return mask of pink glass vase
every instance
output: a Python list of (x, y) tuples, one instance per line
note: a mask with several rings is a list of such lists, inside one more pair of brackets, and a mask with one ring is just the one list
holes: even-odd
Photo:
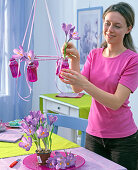
[(56, 65), (57, 63), (56, 70), (56, 75), (58, 75), (60, 79), (61, 77), (63, 79), (60, 75), (60, 73), (63, 68), (68, 69), (69, 69), (69, 65), (68, 60), (67, 58), (63, 59), (61, 61), (61, 64), (59, 60), (57, 60), (57, 61)]
[(28, 65), (27, 70), (27, 75), (28, 81), (33, 82), (37, 81), (37, 68), (35, 64), (32, 63)]
[(18, 74), (18, 62), (13, 58), (11, 58), (9, 64), (10, 68), (13, 78), (17, 78), (17, 76), (20, 77), (21, 76), (20, 69)]

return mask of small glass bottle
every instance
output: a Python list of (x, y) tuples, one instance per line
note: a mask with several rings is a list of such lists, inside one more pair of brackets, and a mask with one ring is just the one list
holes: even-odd
[(13, 78), (17, 78), (17, 76), (20, 77), (21, 76), (20, 69), (18, 74), (18, 62), (13, 58), (11, 58), (9, 64), (10, 68)]
[(27, 77), (30, 82), (34, 82), (37, 81), (37, 68), (35, 64), (31, 63), (27, 66)]
[(59, 78), (63, 79), (60, 75), (60, 73), (63, 68), (68, 69), (69, 69), (69, 67), (68, 58), (66, 58), (62, 60), (61, 66), (61, 70), (59, 72)]
[(61, 69), (63, 68), (68, 69), (69, 69), (69, 67), (68, 58), (64, 58), (66, 59), (63, 59)]

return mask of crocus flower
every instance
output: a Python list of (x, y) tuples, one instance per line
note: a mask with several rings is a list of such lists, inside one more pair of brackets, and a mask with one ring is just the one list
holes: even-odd
[(28, 115), (28, 116), (24, 118), (27, 124), (30, 125), (36, 126), (38, 124), (39, 120), (38, 118), (33, 118), (32, 115)]
[(13, 51), (16, 55), (11, 56), (15, 59), (21, 59), (21, 61), (26, 61), (27, 60), (26, 53), (24, 51), (22, 46), (20, 44), (19, 49), (14, 49)]
[(27, 58), (28, 56), (29, 60), (33, 61), (34, 59), (34, 52), (35, 51), (31, 50), (27, 53)]
[[(30, 111), (30, 114), (24, 118), (23, 123), (22, 122), (21, 127), (25, 133), (29, 136), (29, 143), (31, 138), (35, 144), (38, 151), (41, 152), (42, 150), (49, 151), (49, 150), (51, 151), (52, 140), (52, 136), (53, 130), (54, 127), (50, 128), (50, 124), (48, 124), (46, 118), (43, 116), (45, 115), (40, 112), (42, 111)], [(28, 145), (22, 144), (25, 142), (20, 143), (19, 147), (20, 146), (22, 147), (26, 146), (28, 151), (30, 149), (27, 147), (31, 147), (32, 146), (27, 143), (28, 142), (26, 138), (25, 140), (23, 137), (23, 142), (24, 140), (27, 144)], [(56, 115), (52, 120), (51, 124), (52, 123), (56, 121)], [(44, 146), (43, 150), (41, 146), (41, 141), (43, 142)]]
[[(78, 35), (78, 32), (74, 32), (75, 28), (75, 26), (72, 27), (72, 24), (68, 24), (62, 23), (62, 28), (65, 33), (66, 36), (64, 50), (64, 60), (66, 57), (66, 50), (68, 42), (72, 40), (72, 39), (77, 40), (81, 39), (80, 38)], [(69, 39), (66, 38), (69, 37)]]
[(35, 51), (31, 50), (27, 53), (27, 56), (31, 63), (33, 63), (38, 69), (39, 63), (35, 58), (34, 52)]
[(74, 154), (70, 153), (67, 155), (66, 162), (66, 166), (68, 167), (75, 166), (76, 160), (76, 156), (75, 158)]
[(32, 115), (28, 115), (28, 116), (24, 118), (27, 123), (30, 124), (31, 124), (33, 118)]
[(55, 156), (53, 156), (57, 159), (58, 158), (63, 158), (63, 156), (60, 152), (56, 151), (55, 152)]
[(36, 129), (37, 128), (32, 125), (28, 126), (28, 125), (25, 124), (27, 123), (23, 123), (22, 122), (21, 127), (23, 130), (27, 135), (28, 136), (33, 135), (35, 133)]
[(72, 32), (74, 33), (70, 33), (69, 36), (70, 39), (79, 40), (81, 38), (79, 37), (78, 36), (78, 32)]
[(39, 122), (40, 120), (42, 124), (45, 120), (44, 114), (41, 113), (41, 111), (35, 112), (37, 111), (30, 111), (30, 115), (28, 115), (28, 116), (24, 118), (27, 123), (31, 125), (36, 126)]
[(33, 119), (35, 118), (42, 121), (43, 123), (45, 120), (44, 114), (41, 113), (41, 111), (30, 111), (30, 115), (31, 115)]
[(51, 168), (60, 169), (67, 169), (67, 168), (75, 166), (76, 160), (76, 159), (75, 155), (70, 152), (70, 153), (65, 152), (65, 157), (61, 152), (55, 151), (54, 155), (53, 156), (53, 157), (48, 158), (47, 162), (46, 160), (47, 164), (47, 167)]
[(67, 36), (69, 32), (72, 27), (72, 24), (68, 24), (62, 23), (62, 28), (65, 33), (66, 37)]
[(57, 116), (55, 116), (49, 115), (48, 117), (50, 121), (50, 126), (57, 120)]
[(55, 158), (49, 157), (47, 161), (46, 160), (47, 166), (47, 167), (51, 168), (55, 168), (57, 163), (57, 160)]
[(48, 132), (47, 128), (43, 128), (43, 126), (40, 126), (38, 130), (36, 132), (38, 136), (36, 137), (40, 138), (44, 138), (49, 136), (49, 132)]
[(32, 145), (32, 138), (30, 137), (28, 137), (28, 141), (26, 137), (22, 137), (22, 141), (24, 142), (20, 142), (19, 145), (21, 147), (27, 151), (29, 151)]
[(57, 158), (57, 162), (56, 169), (66, 169), (66, 160), (63, 156), (63, 158)]
[(70, 159), (67, 158), (66, 161), (66, 166), (67, 168), (71, 166), (72, 166), (71, 163)]

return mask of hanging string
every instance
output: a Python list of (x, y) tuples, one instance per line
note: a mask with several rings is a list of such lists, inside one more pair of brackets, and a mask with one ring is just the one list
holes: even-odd
[[(60, 63), (59, 62), (60, 68), (61, 70), (61, 65), (62, 55), (58, 41), (56, 36), (53, 24), (50, 14), (48, 7), (47, 1), (45, 0), (43, 1), (45, 1), (46, 11), (47, 12), (49, 21), (52, 34), (55, 46), (57, 53), (58, 57), (59, 56), (58, 52), (58, 48), (60, 53), (60, 58), (58, 59)], [(55, 81), (57, 89), (62, 93), (62, 92), (59, 88), (57, 84), (56, 78), (55, 76)]]
[(29, 18), (26, 29), (23, 40), (22, 44), (22, 48), (23, 47), (25, 40), (28, 29), (30, 22), (30, 21), (32, 14), (35, 3), (36, 0), (34, 0), (33, 3), (30, 14)]
[[(30, 100), (25, 99), (28, 98), (30, 96), (31, 92), (30, 93), (28, 96), (24, 97), (21, 96), (18, 90), (17, 89), (17, 93), (19, 97), (23, 100), (28, 102)], [(17, 77), (16, 82), (16, 89), (18, 84), (17, 81), (18, 83), (18, 78), (20, 66), (20, 60), (19, 58), (19, 63), (17, 64), (19, 64)], [(30, 91), (33, 89), (29, 88)], [(30, 86), (29, 84), (28, 87)]]
[(29, 51), (31, 38), (34, 24), (35, 13), (36, 9), (37, 0), (35, 1), (34, 12), (32, 22), (31, 28), (30, 35), (29, 39), (27, 53)]
[[(47, 1), (45, 0), (44, 0), (46, 8), (46, 12), (47, 12), (50, 25), (53, 38), (55, 46), (57, 53), (58, 56), (62, 56), (62, 55), (58, 41), (56, 36), (54, 28), (50, 14), (48, 7)], [(58, 50), (59, 48), (60, 55), (58, 54)]]
[[(35, 12), (37, 0), (34, 0), (31, 10), (29, 18), (26, 29), (23, 40), (22, 44), (22, 48), (23, 47), (26, 37), (26, 36), (30, 22), (30, 18), (31, 20), (33, 10), (34, 10), (32, 22), (31, 27), (30, 35), (29, 39), (28, 48), (27, 52), (28, 52), (30, 45), (30, 44), (32, 33), (33, 26), (34, 22)], [(18, 95), (22, 100), (26, 101), (30, 101), (26, 99), (29, 98), (31, 94), (32, 89), (29, 83), (25, 70), (26, 70), (26, 67), (27, 65), (25, 61), (24, 68), (24, 73), (25, 77), (29, 90), (29, 95), (24, 97), (22, 97), (19, 93), (17, 89), (17, 93)], [(18, 62), (19, 66), (18, 69), (18, 73), (16, 81), (16, 88), (17, 88), (19, 71), (20, 67), (20, 62), (21, 62), (19, 58), (19, 64)]]

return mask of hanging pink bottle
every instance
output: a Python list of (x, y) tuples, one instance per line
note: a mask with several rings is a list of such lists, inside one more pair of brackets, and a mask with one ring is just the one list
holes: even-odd
[(21, 76), (20, 69), (18, 74), (18, 62), (13, 58), (11, 58), (9, 64), (10, 68), (13, 78), (17, 78), (17, 76), (20, 77)]
[(30, 63), (27, 68), (27, 75), (28, 79), (30, 82), (34, 82), (37, 81), (37, 68), (35, 64), (31, 63)]

